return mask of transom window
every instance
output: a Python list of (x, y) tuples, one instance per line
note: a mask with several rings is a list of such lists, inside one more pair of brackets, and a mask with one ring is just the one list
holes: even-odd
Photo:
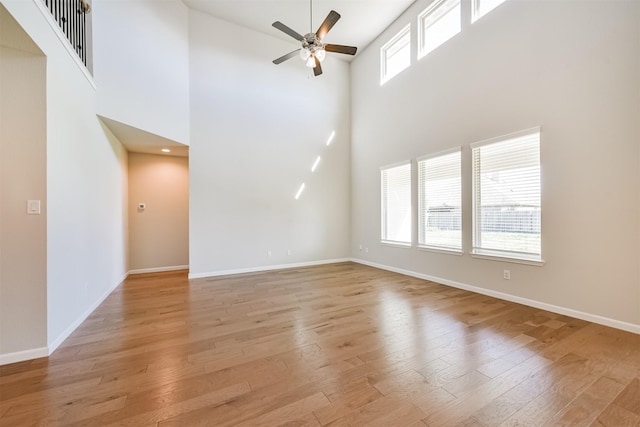
[(486, 14), (488, 13), (501, 4), (507, 0), (472, 0), (472, 23), (476, 21)]
[(411, 36), (410, 25), (407, 25), (387, 43), (381, 49), (381, 85), (389, 80), (411, 65)]
[(536, 128), (471, 145), (472, 149), (473, 179), (473, 254), (493, 256), (533, 261), (541, 261), (541, 181), (540, 154), (540, 129)]
[(419, 58), (423, 57), (450, 39), (461, 31), (461, 9), (460, 0), (436, 0), (418, 16), (419, 28)]

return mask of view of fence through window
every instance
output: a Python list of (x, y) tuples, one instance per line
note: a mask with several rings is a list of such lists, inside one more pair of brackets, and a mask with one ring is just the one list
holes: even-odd
[(462, 250), (462, 238), (461, 162), (461, 149), (457, 148), (451, 152), (437, 154), (418, 159), (419, 209), (419, 246), (455, 250)]
[(49, 10), (78, 56), (87, 67), (90, 61), (90, 22), (89, 13), (91, 8), (89, 2), (85, 0), (43, 0)]
[(541, 253), (541, 180), (540, 157), (540, 137), (539, 128), (524, 134), (473, 146), (474, 194), (474, 252), (497, 251), (517, 257), (519, 254), (535, 259), (540, 259)]

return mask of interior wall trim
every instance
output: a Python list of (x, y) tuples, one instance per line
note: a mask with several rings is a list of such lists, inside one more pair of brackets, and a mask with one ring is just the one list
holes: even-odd
[[(609, 318), (564, 307), (512, 295), (412, 271), (354, 258), (336, 259), (275, 265), (246, 268), (194, 274), (189, 273), (189, 279), (210, 277), (285, 269), (346, 262), (352, 262), (425, 280), (501, 299), (584, 320), (637, 334), (640, 334), (640, 325)], [(115, 284), (95, 303), (52, 343), (47, 347), (36, 348), (12, 353), (0, 354), (0, 366), (48, 356), (52, 354), (77, 327), (81, 325), (98, 306), (131, 274), (142, 274), (133, 272), (140, 270), (133, 270), (126, 274)], [(188, 266), (177, 266), (175, 267), (166, 267), (174, 270), (162, 270), (154, 269), (154, 271), (170, 271), (188, 268)]]
[(188, 278), (192, 279), (221, 276), (248, 273), (295, 268), (338, 263), (353, 261), (349, 258), (342, 258), (340, 259), (335, 259), (315, 261), (297, 263), (273, 265), (253, 267), (239, 269), (223, 270), (213, 272), (197, 273), (190, 273)]
[(368, 266), (401, 274), (408, 276), (426, 280), (453, 287), (504, 300), (521, 304), (555, 313), (565, 315), (598, 324), (638, 334), (640, 334), (640, 325), (609, 318), (602, 316), (555, 305), (500, 292), (471, 285), (411, 271), (354, 258), (350, 261)]
[(49, 356), (48, 347), (41, 347), (12, 353), (0, 354), (0, 366), (15, 363)]
[(189, 265), (181, 265), (179, 266), (173, 266), (165, 267), (151, 268), (131, 270), (129, 271), (129, 275), (132, 275), (149, 273), (166, 272), (182, 270), (189, 270)]
[(121, 283), (128, 277), (129, 273), (126, 273), (114, 284), (93, 304), (79, 317), (61, 334), (52, 342), (48, 345), (48, 355), (50, 355), (80, 326)]

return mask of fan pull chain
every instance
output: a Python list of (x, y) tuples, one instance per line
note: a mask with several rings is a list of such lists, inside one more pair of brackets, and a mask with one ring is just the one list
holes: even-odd
[(313, 13), (313, 0), (310, 0), (310, 33), (314, 32), (313, 31), (313, 19), (312, 21)]

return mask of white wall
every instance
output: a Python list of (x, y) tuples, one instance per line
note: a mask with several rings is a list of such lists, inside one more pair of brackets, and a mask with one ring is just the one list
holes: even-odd
[[(555, 306), (638, 326), (640, 322), (639, 230), (640, 112), (640, 3), (633, 1), (508, 1), (472, 25), (466, 24), (461, 33), (381, 87), (378, 74), (380, 46), (410, 21), (415, 29), (416, 15), (429, 4), (420, 0), (352, 63), (352, 254), (362, 260)], [(469, 143), (541, 125), (543, 256), (547, 263), (540, 267), (471, 258), (471, 167)], [(463, 145), (464, 257), (380, 245), (380, 166), (455, 147)], [(502, 280), (502, 269), (511, 269), (511, 281)], [(357, 250), (360, 243), (369, 247), (369, 254)]]
[[(296, 48), (295, 44), (239, 27), (197, 12), (190, 11), (190, 34), (191, 134), (190, 160), (190, 271), (193, 276), (347, 257), (349, 253), (349, 162), (350, 105), (349, 100), (349, 65), (329, 56), (324, 62), (324, 76), (313, 78), (298, 57), (277, 66), (270, 61)], [(322, 155), (322, 163), (313, 175), (310, 169), (317, 155)], [(302, 181), (307, 187), (299, 201), (293, 198)], [(333, 145), (327, 148), (325, 144), (333, 129), (337, 132)]]
[[(46, 133), (45, 118), (46, 64), (44, 56), (0, 4), (0, 241), (0, 363), (6, 361), (4, 355), (29, 352), (28, 357), (36, 357), (46, 352), (47, 340), (46, 317), (46, 212), (47, 208), (46, 185)], [(27, 201), (31, 200), (41, 200), (41, 215), (27, 215)]]
[[(129, 228), (129, 264), (130, 272), (144, 272), (148, 270), (159, 270), (177, 268), (188, 268), (189, 258), (189, 176), (188, 158), (172, 156), (130, 153), (128, 157), (128, 182), (129, 204), (128, 208)], [(142, 210), (138, 208), (139, 203), (144, 203), (146, 207)]]
[(47, 57), (46, 90), (46, 110), (47, 250), (47, 343), (50, 351), (56, 348), (84, 319), (111, 290), (120, 283), (127, 271), (127, 231), (126, 210), (127, 154), (123, 147), (108, 130), (101, 125), (96, 115), (96, 93), (93, 85), (57, 36), (42, 9), (40, 0), (2, 0), (5, 6)]
[(92, 13), (94, 50), (94, 74), (98, 90), (98, 113), (120, 122), (184, 144), (189, 144), (188, 15), (186, 6), (179, 0), (94, 0)]

